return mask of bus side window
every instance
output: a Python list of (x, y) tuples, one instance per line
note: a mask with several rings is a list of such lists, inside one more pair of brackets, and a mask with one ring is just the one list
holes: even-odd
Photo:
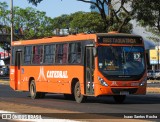
[(77, 63), (81, 63), (81, 43), (77, 43)]
[(24, 52), (24, 63), (27, 64), (31, 64), (31, 60), (32, 48), (31, 46), (26, 46)]
[(69, 55), (68, 62), (72, 64), (81, 63), (81, 43), (72, 43), (70, 44), (69, 45)]
[(33, 46), (33, 64), (40, 64), (42, 61), (43, 50), (43, 46), (38, 46), (40, 45), (36, 46)]
[(62, 64), (63, 54), (63, 44), (57, 44), (56, 47), (56, 58), (55, 63), (57, 63)]
[(67, 59), (68, 49), (68, 44), (64, 44), (63, 47), (63, 56), (62, 61), (63, 65), (65, 63), (67, 63)]
[(55, 45), (45, 45), (44, 48), (44, 63), (50, 63), (48, 64), (54, 63), (55, 49)]

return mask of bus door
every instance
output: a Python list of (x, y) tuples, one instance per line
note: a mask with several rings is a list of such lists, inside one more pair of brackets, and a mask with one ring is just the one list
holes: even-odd
[(93, 77), (94, 69), (94, 58), (93, 51), (93, 47), (86, 46), (85, 51), (85, 90), (86, 94), (91, 95), (95, 94), (94, 93), (94, 86), (93, 81), (94, 81)]
[(21, 82), (20, 84), (21, 80), (21, 64), (22, 56), (22, 52), (21, 51), (17, 51), (16, 53), (15, 64), (15, 90), (19, 90), (20, 88), (20, 86)]

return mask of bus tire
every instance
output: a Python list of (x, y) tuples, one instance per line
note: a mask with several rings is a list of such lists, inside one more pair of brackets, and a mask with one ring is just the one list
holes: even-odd
[(36, 85), (34, 81), (33, 79), (30, 84), (30, 90), (29, 88), (31, 99), (36, 99), (41, 97), (39, 96), (41, 96), (39, 92), (36, 92)]
[(126, 95), (114, 95), (113, 97), (116, 103), (118, 104), (122, 104), (124, 101), (126, 97)]
[(86, 96), (82, 95), (81, 92), (80, 83), (78, 82), (76, 82), (74, 89), (74, 96), (77, 103), (82, 103), (86, 101)]

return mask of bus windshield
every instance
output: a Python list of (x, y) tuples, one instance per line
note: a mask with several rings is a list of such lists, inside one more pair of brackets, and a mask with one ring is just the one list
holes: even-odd
[(134, 80), (141, 76), (144, 73), (145, 69), (144, 51), (144, 47), (140, 46), (99, 46), (98, 49), (98, 64), (100, 72), (109, 79), (116, 80), (121, 79), (126, 80), (130, 79)]

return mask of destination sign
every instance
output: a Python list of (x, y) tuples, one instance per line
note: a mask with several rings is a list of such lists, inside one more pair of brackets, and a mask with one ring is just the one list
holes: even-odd
[(140, 38), (129, 38), (125, 37), (127, 38), (123, 37), (101, 37), (98, 42), (100, 43), (113, 44), (142, 44), (142, 39)]

